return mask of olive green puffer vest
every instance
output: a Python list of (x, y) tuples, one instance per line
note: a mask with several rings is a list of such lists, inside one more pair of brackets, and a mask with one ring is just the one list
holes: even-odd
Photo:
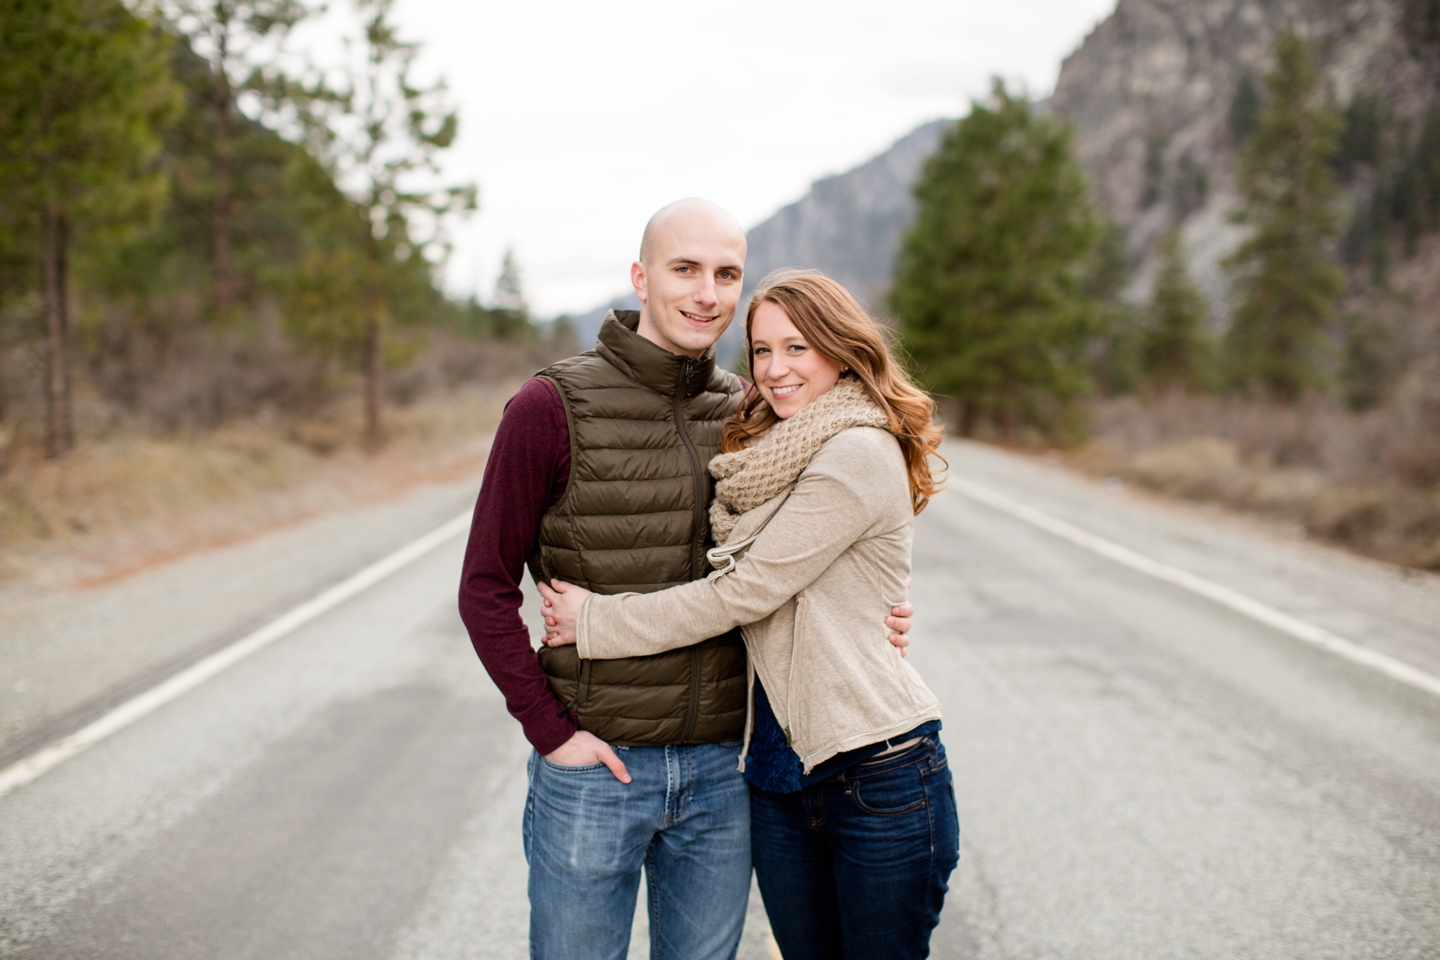
[[(613, 310), (604, 321), (596, 348), (538, 373), (556, 385), (564, 404), (571, 445), (570, 477), (563, 498), (543, 515), (529, 567), (536, 579), (558, 578), (603, 594), (656, 591), (707, 575), (708, 508), (712, 482), (706, 467), (718, 450), (722, 421), (734, 408), (742, 392), (739, 378), (715, 367), (713, 349), (698, 361), (672, 354), (637, 334), (638, 312)], [(738, 630), (692, 646), (651, 656), (612, 660), (579, 660), (574, 646), (540, 649), (540, 662), (557, 697), (573, 712), (580, 727), (613, 744), (630, 746), (739, 740), (743, 733), (747, 691), (745, 650)]]

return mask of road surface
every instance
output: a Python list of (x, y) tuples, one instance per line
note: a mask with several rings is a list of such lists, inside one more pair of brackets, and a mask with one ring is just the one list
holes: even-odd
[[(1440, 697), (1298, 640), (1190, 591), (1161, 582), (954, 491), (941, 495), (917, 522), (914, 598), (918, 613), (912, 661), (941, 697), (962, 825), (962, 861), (933, 948), (937, 958), (1291, 958), (1440, 956)], [(474, 656), (454, 608), (461, 539), (457, 538), (0, 799), (0, 956), (34, 958), (524, 958), (525, 870), (519, 836), (527, 746)], [(318, 521), (65, 599), (64, 606), (26, 606), (0, 626), (1, 764), (31, 753), (466, 508), (474, 483), (424, 488), (402, 501)], [(1193, 572), (1433, 675), (1440, 675), (1440, 586), (1436, 579), (1350, 558), (1205, 510), (1165, 505), (981, 446), (951, 445), (955, 474), (1173, 567)], [(740, 955), (766, 958), (765, 917), (756, 899)], [(630, 955), (646, 956), (642, 911)]]

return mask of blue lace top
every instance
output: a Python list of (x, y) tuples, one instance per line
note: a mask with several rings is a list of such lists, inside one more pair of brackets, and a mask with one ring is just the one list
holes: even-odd
[(928, 721), (901, 735), (836, 755), (816, 766), (808, 775), (803, 773), (803, 764), (800, 758), (789, 746), (783, 730), (770, 704), (763, 686), (757, 676), (754, 688), (754, 720), (744, 776), (749, 783), (761, 790), (777, 793), (792, 793), (825, 779), (852, 765), (869, 759), (896, 744), (921, 736), (938, 733), (943, 725), (939, 720)]

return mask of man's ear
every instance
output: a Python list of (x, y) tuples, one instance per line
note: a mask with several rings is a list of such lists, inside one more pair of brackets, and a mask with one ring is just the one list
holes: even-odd
[(636, 261), (631, 266), (630, 273), (632, 284), (638, 299), (643, 303), (647, 301), (647, 295), (645, 270), (642, 262)]

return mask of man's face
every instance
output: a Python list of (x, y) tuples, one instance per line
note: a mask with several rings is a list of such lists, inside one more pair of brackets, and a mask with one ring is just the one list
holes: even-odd
[(720, 337), (735, 315), (741, 296), (745, 250), (745, 236), (731, 223), (700, 213), (678, 213), (665, 222), (652, 238), (644, 261), (632, 264), (632, 282), (642, 305), (638, 333), (673, 353), (698, 358)]

